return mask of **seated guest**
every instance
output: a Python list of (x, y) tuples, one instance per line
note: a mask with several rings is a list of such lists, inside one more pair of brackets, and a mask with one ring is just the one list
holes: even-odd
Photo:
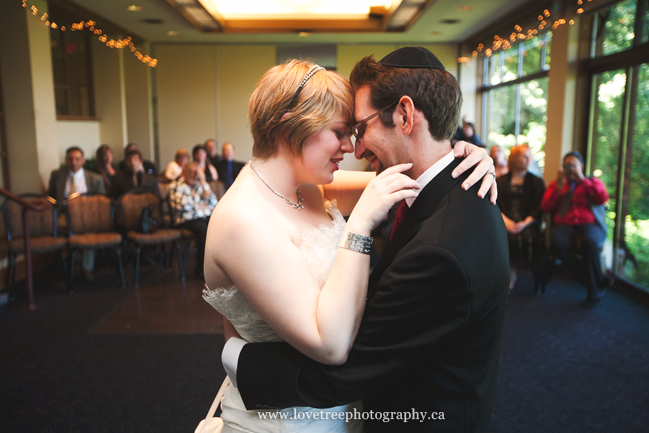
[(182, 173), (182, 169), (185, 164), (189, 161), (189, 156), (188, 152), (184, 149), (180, 149), (176, 152), (174, 160), (169, 163), (166, 169), (164, 174), (165, 178), (173, 181), (178, 179)]
[(463, 120), (461, 128), (459, 126), (454, 139), (455, 142), (460, 141), (464, 141), (480, 146), (485, 147), (475, 132), (475, 128), (473, 123), (467, 122)]
[(226, 191), (232, 184), (245, 164), (234, 160), (235, 154), (235, 150), (232, 143), (227, 142), (222, 145), (222, 157), (220, 163), (216, 166), (218, 174), (218, 178), (224, 183)]
[(216, 167), (221, 160), (221, 156), (219, 154), (217, 142), (215, 139), (207, 139), (204, 144), (207, 154), (208, 160), (212, 165)]
[(159, 195), (159, 190), (157, 180), (155, 176), (148, 173), (144, 170), (141, 153), (137, 150), (131, 150), (125, 154), (125, 168), (120, 170), (113, 179), (111, 191), (111, 196), (116, 199), (124, 193), (136, 189), (144, 189)]
[(206, 182), (210, 182), (215, 181), (219, 179), (218, 174), (215, 168), (208, 160), (207, 156), (207, 152), (204, 145), (195, 145), (192, 151), (193, 160), (197, 163), (198, 168), (204, 173), (205, 179)]
[(189, 229), (194, 234), (198, 251), (196, 270), (197, 275), (203, 276), (203, 267), (206, 235), (210, 215), (217, 203), (217, 199), (204, 179), (203, 175), (196, 162), (188, 162), (183, 168), (183, 173), (181, 178), (170, 185), (169, 192), (169, 199), (174, 215), (174, 222), (177, 227)]
[[(142, 159), (142, 165), (145, 172), (150, 175), (157, 175), (157, 171), (156, 167), (154, 163), (150, 161)], [(126, 154), (133, 150), (139, 150), (137, 144), (133, 143), (128, 143), (124, 150), (125, 158), (119, 164), (120, 171), (126, 167)]]
[(508, 162), (505, 157), (505, 153), (501, 145), (493, 145), (490, 150), (490, 155), (494, 162), (496, 176), (497, 178), (503, 175), (508, 173)]
[(509, 172), (497, 179), (498, 191), (497, 203), (499, 207), (506, 227), (509, 244), (510, 262), (510, 282), (509, 289), (512, 290), (516, 282), (517, 276), (516, 272), (520, 261), (532, 261), (535, 279), (535, 286), (538, 296), (542, 294), (539, 287), (539, 278), (542, 272), (543, 256), (543, 240), (540, 233), (541, 211), (540, 207), (545, 189), (544, 181), (528, 171), (531, 160), (531, 149), (525, 144), (512, 148), (508, 161)]
[(605, 295), (606, 287), (610, 285), (610, 280), (603, 276), (600, 251), (606, 239), (606, 229), (598, 220), (593, 211), (593, 206), (603, 205), (609, 198), (605, 185), (597, 178), (583, 176), (583, 159), (579, 152), (574, 151), (564, 155), (563, 170), (559, 171), (557, 179), (550, 183), (543, 198), (541, 210), (552, 214), (553, 226), (551, 234), (553, 250), (570, 271), (586, 286), (588, 295), (582, 306), (589, 307), (597, 305)]
[(105, 187), (106, 191), (110, 191), (111, 187), (111, 183), (116, 171), (113, 165), (113, 152), (109, 145), (103, 144), (97, 149), (96, 154), (96, 167), (97, 171), (101, 176), (103, 180)]
[[(60, 211), (65, 200), (70, 194), (77, 193), (106, 193), (104, 182), (100, 175), (84, 169), (83, 167), (85, 160), (83, 150), (78, 147), (71, 147), (66, 150), (66, 155), (65, 159), (66, 167), (53, 171), (50, 177), (47, 194), (52, 197), (57, 201), (57, 207)], [(93, 274), (94, 264), (94, 250), (83, 250), (82, 267), (85, 279), (92, 282), (96, 279)]]

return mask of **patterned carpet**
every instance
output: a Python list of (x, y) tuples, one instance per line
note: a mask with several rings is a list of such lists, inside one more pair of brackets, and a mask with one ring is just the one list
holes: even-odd
[[(113, 270), (107, 267), (96, 285), (80, 282), (74, 295), (66, 294), (55, 270), (45, 270), (36, 277), (37, 311), (22, 311), (23, 288), (18, 284), (9, 291), (14, 299), (6, 316), (0, 319), (0, 371), (4, 372), (0, 385), (0, 432), (138, 432), (191, 432), (205, 414), (224, 375), (219, 359), (223, 338), (219, 333), (115, 333), (94, 331), (119, 316), (120, 308), (132, 308), (135, 290), (117, 288)], [(591, 311), (579, 307), (586, 292), (568, 279), (554, 278), (544, 299), (533, 296), (529, 277), (523, 276), (510, 297), (506, 319), (497, 398), (491, 431), (500, 433), (597, 432), (647, 432), (649, 416), (649, 310), (617, 292), (610, 292), (601, 305)], [(201, 281), (190, 279), (182, 289), (177, 277), (151, 269), (144, 272), (141, 292), (156, 290), (201, 291)]]

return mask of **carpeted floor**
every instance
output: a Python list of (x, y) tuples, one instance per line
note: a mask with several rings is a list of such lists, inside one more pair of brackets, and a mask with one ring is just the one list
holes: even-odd
[[(113, 269), (106, 268), (95, 285), (79, 282), (74, 295), (67, 294), (51, 269), (36, 276), (37, 311), (22, 310), (23, 288), (18, 284), (9, 291), (14, 299), (0, 326), (0, 432), (22, 432), (191, 432), (207, 411), (224, 374), (219, 360), (223, 339), (218, 332), (184, 333), (126, 332), (110, 333), (101, 326), (117, 319), (121, 307), (133, 304), (135, 289), (117, 288)], [(649, 417), (649, 309), (613, 291), (607, 295), (602, 305), (589, 311), (578, 306), (586, 293), (570, 280), (556, 277), (544, 298), (533, 297), (530, 278), (523, 276), (510, 297), (504, 335), (497, 399), (493, 414), (492, 431), (500, 433), (596, 432), (647, 432)], [(182, 285), (176, 276), (152, 268), (144, 271), (141, 292), (161, 290), (200, 291), (203, 285), (195, 278)]]

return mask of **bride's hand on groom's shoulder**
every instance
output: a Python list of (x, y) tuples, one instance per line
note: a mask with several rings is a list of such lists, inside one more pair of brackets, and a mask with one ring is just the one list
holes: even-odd
[(480, 198), (484, 198), (487, 192), (490, 191), (490, 200), (492, 204), (496, 204), (498, 192), (495, 180), (495, 168), (493, 160), (484, 148), (462, 141), (458, 141), (453, 148), (455, 157), (467, 157), (456, 168), (453, 172), (453, 177), (456, 178), (463, 173), (475, 166), (474, 170), (462, 185), (463, 189), (467, 190), (482, 178), (482, 183), (477, 194)]
[(347, 230), (363, 235), (369, 236), (372, 230), (377, 227), (394, 204), (407, 198), (415, 198), (418, 193), (419, 186), (416, 181), (403, 173), (412, 167), (411, 163), (396, 165), (385, 170), (369, 182), (350, 216), (347, 225)]

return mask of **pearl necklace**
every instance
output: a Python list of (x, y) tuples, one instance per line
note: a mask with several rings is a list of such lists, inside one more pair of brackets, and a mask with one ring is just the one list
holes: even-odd
[(276, 195), (283, 199), (287, 203), (291, 205), (294, 209), (301, 210), (304, 208), (303, 204), (303, 199), (301, 196), (299, 189), (296, 192), (298, 199), (298, 203), (294, 202), (275, 190), (268, 184), (254, 167), (251, 160), (248, 164), (251, 169), (255, 172), (262, 182)]

